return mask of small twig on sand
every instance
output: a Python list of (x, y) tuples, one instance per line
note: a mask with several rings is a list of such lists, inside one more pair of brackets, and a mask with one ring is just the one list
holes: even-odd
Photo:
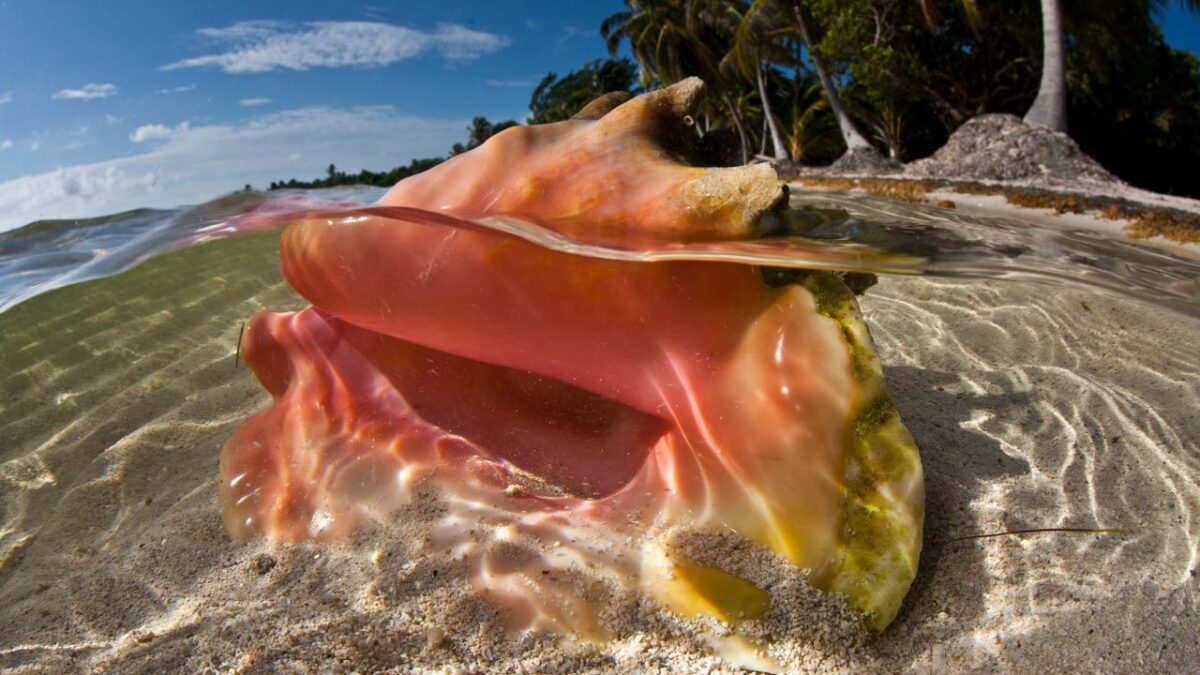
[(239, 333), (235, 355), (235, 369), (239, 368), (240, 356), (240, 350), (244, 333), (245, 326), (245, 322), (243, 321), (240, 328)]
[(1131, 530), (1106, 528), (1065, 528), (1036, 528), (1004, 531), (1000, 532), (967, 535), (934, 542), (938, 545), (970, 540), (982, 539), (1012, 535), (1018, 535), (1061, 532), (1092, 534), (1133, 534)]

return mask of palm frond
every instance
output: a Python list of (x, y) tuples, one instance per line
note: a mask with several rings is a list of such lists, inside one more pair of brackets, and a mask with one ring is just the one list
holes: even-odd
[(600, 29), (600, 33), (611, 56), (616, 56), (621, 42), (628, 36), (625, 30), (629, 24), (632, 17), (632, 13), (625, 11), (616, 13), (606, 18), (601, 22)]

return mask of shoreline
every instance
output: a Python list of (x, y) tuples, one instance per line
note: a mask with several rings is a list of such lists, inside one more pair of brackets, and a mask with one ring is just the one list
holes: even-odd
[(878, 195), (917, 204), (953, 209), (970, 216), (1008, 218), (1059, 229), (1086, 229), (1191, 259), (1200, 259), (1200, 200), (1148, 192), (1120, 183), (1085, 183), (1054, 185), (1037, 181), (998, 181), (944, 180), (888, 175), (813, 173), (802, 175), (780, 172), (794, 190), (809, 192), (843, 192)]

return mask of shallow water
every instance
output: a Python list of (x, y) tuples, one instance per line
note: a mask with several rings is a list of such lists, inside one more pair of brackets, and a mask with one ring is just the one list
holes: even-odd
[[(1051, 231), (867, 197), (812, 195), (793, 198), (802, 212), (790, 226), (820, 235), (826, 246), (779, 239), (763, 248), (660, 247), (650, 256), (751, 256), (775, 264), (938, 273), (942, 277), (886, 275), (860, 301), (881, 353), (890, 390), (922, 451), (929, 500), (920, 573), (898, 620), (857, 665), (905, 668), (1094, 669), (1110, 671), (1199, 662), (1196, 573), (1200, 562), (1200, 352), (1196, 263), (1093, 234)], [(293, 584), (244, 582), (246, 562), (269, 546), (230, 541), (217, 516), (215, 456), (234, 428), (267, 399), (234, 359), (240, 322), (260, 308), (285, 309), (304, 305), (278, 276), (273, 224), (310, 202), (266, 203), (254, 194), (201, 207), (8, 233), (0, 250), (0, 292), (10, 299), (0, 317), (0, 423), (7, 441), (0, 449), (0, 608), (0, 667), (232, 667), (243, 650), (228, 627), (252, 637), (277, 617), (269, 607), (284, 593), (320, 608), (323, 623), (306, 629), (334, 637), (378, 625), (399, 634), (397, 650), (425, 644), (358, 605), (363, 579), (310, 575), (348, 563), (350, 553), (300, 548), (278, 563)], [(1044, 527), (1113, 528), (1128, 534), (1054, 534), (953, 542), (964, 535)], [(585, 251), (618, 258), (632, 253), (610, 245)]]
[(0, 233), (0, 312), (38, 294), (66, 285), (113, 275), (154, 256), (189, 245), (273, 227), (284, 214), (314, 208), (344, 208), (372, 201), (384, 192), (379, 188), (354, 186), (301, 193), (234, 193), (201, 205), (168, 209), (142, 209), (84, 220), (39, 221), (23, 227)]
[(381, 188), (351, 187), (304, 192), (235, 193), (202, 205), (168, 210), (146, 209), (81, 221), (44, 221), (0, 234), (0, 311), (52, 288), (115, 274), (157, 254), (196, 243), (275, 228), (301, 215), (317, 213), (350, 220), (363, 215), (432, 222), (449, 227), (496, 229), (548, 247), (580, 255), (638, 261), (695, 260), (727, 261), (778, 267), (1017, 280), (1072, 285), (1156, 304), (1193, 316), (1200, 315), (1200, 260), (1184, 258), (1095, 231), (1045, 228), (1012, 219), (968, 217), (947, 209), (909, 204), (883, 198), (850, 194), (804, 193), (793, 195), (788, 216), (771, 220), (767, 238), (750, 241), (684, 243), (646, 239), (623, 241), (578, 241), (518, 220), (495, 218), (470, 223), (414, 209), (366, 206), (384, 192)]

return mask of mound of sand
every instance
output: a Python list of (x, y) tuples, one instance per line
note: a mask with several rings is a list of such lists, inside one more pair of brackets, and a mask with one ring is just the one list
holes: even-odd
[(859, 148), (849, 150), (828, 167), (829, 171), (837, 174), (868, 175), (881, 175), (898, 173), (902, 168), (899, 162), (884, 156), (873, 148)]
[(944, 146), (930, 157), (912, 162), (905, 167), (904, 173), (912, 177), (970, 180), (1018, 181), (1033, 179), (1055, 183), (1120, 183), (1118, 179), (1082, 151), (1068, 135), (1045, 128), (1030, 126), (1016, 116), (1005, 114), (985, 114), (971, 119), (954, 132)]

